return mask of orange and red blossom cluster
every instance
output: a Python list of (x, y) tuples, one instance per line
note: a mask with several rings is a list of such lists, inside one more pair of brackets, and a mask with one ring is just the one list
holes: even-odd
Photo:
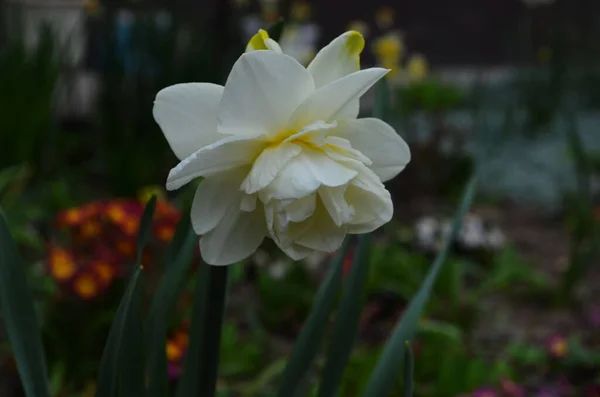
[[(137, 234), (145, 203), (136, 199), (117, 199), (104, 201), (94, 201), (59, 213), (55, 221), (56, 237), (48, 246), (47, 262), (49, 274), (61, 285), (83, 299), (92, 299), (98, 296), (108, 288), (114, 280), (123, 276), (127, 265), (135, 260)], [(152, 226), (153, 234), (143, 253), (143, 265), (151, 265), (157, 250), (165, 246), (171, 239), (181, 216), (180, 212), (165, 200), (158, 200)]]

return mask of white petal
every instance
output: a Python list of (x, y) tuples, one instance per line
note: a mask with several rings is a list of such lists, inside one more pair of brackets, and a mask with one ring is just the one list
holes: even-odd
[(401, 172), (409, 162), (411, 158), (410, 149), (406, 143), (390, 125), (381, 120), (373, 118), (364, 118), (366, 119), (346, 120), (340, 122), (332, 134), (346, 139), (350, 142), (353, 148), (359, 151), (372, 161), (370, 168), (378, 175), (383, 182), (391, 179)]
[(285, 214), (288, 222), (292, 222), (299, 223), (304, 221), (314, 214), (317, 203), (316, 196), (317, 195), (313, 194), (306, 197), (294, 200), (284, 208)]
[(319, 51), (307, 68), (313, 77), (316, 88), (322, 87), (340, 78), (356, 71), (360, 70), (360, 56), (365, 44), (364, 39), (360, 33), (355, 31), (350, 31), (341, 35)]
[(349, 140), (335, 136), (328, 136), (325, 140), (325, 144), (323, 149), (328, 156), (337, 161), (347, 161), (351, 160), (359, 162), (366, 165), (370, 165), (373, 163), (369, 158), (359, 151), (353, 148)]
[(334, 252), (341, 246), (346, 234), (346, 228), (337, 226), (332, 220), (323, 205), (318, 205), (314, 215), (310, 218), (311, 222), (311, 228), (305, 232), (302, 236), (295, 241), (296, 244), (318, 251), (327, 252)]
[(240, 208), (242, 211), (250, 212), (256, 210), (257, 199), (257, 195), (254, 194), (252, 195), (243, 194), (242, 197), (241, 201)]
[(354, 216), (348, 227), (348, 233), (353, 234), (358, 234), (371, 232), (390, 221), (393, 215), (393, 204), (391, 196), (377, 176), (370, 170), (364, 169), (352, 182), (348, 187), (345, 197), (348, 202), (355, 210)]
[(354, 209), (349, 205), (344, 196), (347, 186), (334, 187), (323, 187), (319, 189), (319, 195), (322, 202), (333, 222), (339, 227), (351, 221), (354, 215)]
[(262, 207), (257, 208), (257, 210), (252, 212), (244, 212), (240, 210), (240, 197), (230, 206), (225, 215), (215, 229), (201, 237), (200, 244), (201, 255), (204, 261), (211, 265), (228, 265), (244, 259), (252, 255), (260, 245), (267, 234), (266, 224)]
[(359, 108), (359, 98), (390, 70), (379, 68), (370, 68), (350, 74), (316, 90), (313, 94), (300, 104), (294, 113), (290, 121), (290, 125), (303, 125), (315, 120), (322, 120), (326, 122), (348, 118), (353, 119), (358, 116)]
[(182, 160), (189, 156), (197, 150), (222, 138), (217, 132), (217, 120), (216, 116), (223, 92), (223, 87), (218, 85), (206, 83), (189, 83), (175, 85), (162, 89), (157, 95), (154, 103), (153, 112), (154, 118), (161, 128), (171, 148), (177, 157)]
[(215, 228), (239, 194), (239, 185), (247, 173), (247, 169), (241, 168), (215, 175), (204, 179), (197, 188), (192, 204), (191, 211), (191, 217), (192, 225), (196, 234), (201, 235), (206, 233)]
[(219, 133), (241, 136), (255, 136), (260, 134), (273, 135), (285, 129), (289, 118), (299, 104), (314, 91), (314, 83), (311, 76), (305, 68), (291, 57), (271, 51), (252, 51), (241, 56), (234, 65), (225, 85), (218, 115), (218, 129)]
[(333, 187), (347, 184), (358, 172), (334, 161), (322, 153), (305, 148), (302, 152), (288, 162), (286, 166), (280, 171), (275, 179), (264, 189), (259, 192), (259, 196), (262, 202), (266, 203), (273, 199), (281, 200), (302, 198), (314, 192), (322, 185)]
[(175, 190), (188, 183), (192, 180), (201, 176), (206, 177), (252, 163), (253, 159), (258, 155), (265, 145), (263, 141), (233, 137), (228, 137), (205, 147), (197, 151), (182, 161), (174, 168), (169, 173), (166, 186), (167, 190)]
[(274, 147), (267, 147), (256, 159), (249, 174), (242, 184), (240, 188), (248, 194), (253, 194), (264, 188), (275, 179), (279, 171), (294, 157), (302, 151), (301, 147), (292, 143), (285, 143)]
[(311, 254), (315, 252), (315, 250), (308, 248), (302, 246), (298, 244), (292, 244), (288, 246), (284, 247), (276, 243), (279, 248), (289, 257), (293, 260), (298, 261), (304, 259)]

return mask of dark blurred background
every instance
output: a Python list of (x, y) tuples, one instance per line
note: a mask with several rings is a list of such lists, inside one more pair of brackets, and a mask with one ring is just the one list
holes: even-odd
[[(162, 271), (163, 254), (181, 217), (187, 217), (194, 187), (167, 194), (163, 188), (169, 170), (177, 163), (151, 113), (155, 94), (164, 87), (181, 82), (223, 82), (251, 35), (284, 17), (286, 23), (280, 41), (283, 51), (307, 65), (321, 47), (348, 29), (359, 30), (366, 37), (362, 66), (380, 65), (393, 70), (387, 77), (389, 100), (384, 117), (410, 145), (413, 159), (404, 172), (388, 183), (396, 206), (394, 220), (376, 234), (357, 348), (345, 373), (341, 397), (358, 395), (391, 328), (417, 290), (450, 228), (448, 219), (469, 177), (477, 170), (480, 190), (435, 290), (415, 345), (417, 397), (600, 396), (600, 307), (598, 303), (600, 133), (600, 2), (596, 0), (425, 0), (418, 1), (282, 0), (0, 0), (0, 203), (24, 257), (41, 320), (54, 397), (93, 396), (97, 365), (131, 259), (134, 236), (144, 203), (152, 192), (159, 195), (162, 214), (155, 219), (153, 243), (144, 260), (157, 275)], [(309, 308), (328, 259), (321, 255), (293, 264), (267, 242), (247, 264), (232, 266), (232, 294), (224, 329), (220, 391), (223, 396), (269, 396)], [(186, 347), (192, 290), (186, 287), (171, 326), (166, 348), (172, 382), (176, 384)], [(0, 329), (0, 396), (20, 396), (14, 361)], [(373, 93), (364, 96), (360, 115), (372, 114)]]

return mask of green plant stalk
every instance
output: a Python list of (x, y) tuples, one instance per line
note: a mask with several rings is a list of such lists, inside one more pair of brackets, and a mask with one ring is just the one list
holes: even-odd
[(226, 295), (228, 282), (228, 266), (216, 266), (204, 265), (209, 267), (209, 282), (206, 318), (206, 327), (204, 331), (205, 339), (202, 360), (203, 364), (202, 371), (200, 375), (200, 382), (205, 388), (198, 397), (214, 397), (216, 392), (216, 387), (218, 376), (219, 356), (220, 350), (221, 332), (225, 308)]

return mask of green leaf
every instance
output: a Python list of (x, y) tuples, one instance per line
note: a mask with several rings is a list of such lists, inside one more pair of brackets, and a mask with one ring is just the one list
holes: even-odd
[(137, 248), (136, 263), (138, 267), (141, 265), (143, 249), (152, 232), (152, 221), (156, 206), (156, 196), (152, 196), (147, 202), (143, 213), (140, 222), (139, 230), (137, 240)]
[(364, 234), (359, 237), (359, 242), (352, 265), (342, 296), (339, 310), (337, 314), (324, 368), (318, 396), (323, 397), (335, 396), (338, 389), (345, 369), (348, 363), (357, 332), (366, 282), (368, 277), (369, 253), (371, 242), (371, 234)]
[[(126, 291), (117, 311), (113, 325), (111, 326), (100, 364), (96, 397), (114, 397), (119, 396), (119, 383), (122, 360), (129, 352), (125, 350), (131, 347), (125, 343), (132, 342), (130, 337), (134, 334), (128, 331), (128, 327), (133, 326), (128, 320), (135, 311), (135, 307), (140, 294), (139, 281), (142, 271), (142, 267), (137, 267), (130, 281)], [(130, 369), (126, 367), (122, 374), (130, 373)], [(129, 384), (125, 389), (130, 390)]]
[(0, 209), (0, 302), (7, 334), (17, 366), (26, 397), (44, 397), (49, 396), (47, 371), (44, 352), (41, 340), (40, 329), (33, 303), (29, 290), (23, 264), (17, 248), (11, 235), (3, 214)]
[[(193, 261), (193, 257), (197, 244), (198, 238), (190, 226), (189, 217), (183, 217), (179, 224), (174, 237), (168, 249), (173, 256), (169, 256), (165, 273), (158, 286), (150, 307), (146, 324), (147, 336), (146, 350), (149, 391), (149, 397), (163, 397), (168, 395), (167, 361), (165, 348), (168, 324), (167, 318), (174, 306), (190, 275), (190, 267)], [(178, 245), (179, 250), (171, 248)], [(184, 240), (181, 244), (179, 239)]]
[[(124, 313), (122, 335), (122, 339), (118, 350), (119, 360), (121, 367), (121, 379), (120, 383), (121, 389), (121, 396), (128, 397), (141, 397), (145, 395), (145, 385), (144, 344), (142, 300), (142, 284), (139, 280), (139, 276), (136, 276), (134, 289), (131, 295), (130, 301)], [(142, 267), (140, 267), (136, 273), (141, 275)]]
[(156, 204), (156, 198), (154, 195), (146, 204), (140, 223), (137, 241), (137, 251), (135, 268), (127, 289), (121, 301), (107, 339), (99, 369), (97, 397), (115, 397), (122, 394), (127, 397), (141, 397), (144, 392), (144, 374), (145, 370), (143, 348), (143, 339), (141, 296), (140, 280), (143, 269), (141, 262), (143, 250), (152, 230), (152, 221)]
[(209, 264), (201, 263), (197, 272), (193, 311), (190, 329), (190, 343), (185, 358), (181, 376), (177, 387), (176, 396), (181, 397), (198, 396), (203, 395), (200, 388), (200, 376), (204, 363), (203, 356), (204, 358), (205, 325), (208, 319), (207, 316), (208, 291), (210, 282), (209, 275)]
[(275, 41), (279, 41), (283, 32), (285, 26), (285, 22), (284, 18), (279, 18), (279, 20), (270, 26), (267, 30), (269, 37)]
[(315, 297), (313, 307), (297, 340), (282, 377), (283, 379), (277, 397), (293, 396), (308, 372), (322, 342), (328, 323), (329, 317), (342, 282), (343, 264), (350, 246), (350, 238), (347, 237), (332, 264)]
[(469, 182), (463, 195), (461, 203), (450, 234), (445, 243), (443, 248), (438, 255), (419, 291), (411, 302), (404, 315), (397, 325), (386, 345), (363, 393), (364, 397), (377, 396), (388, 396), (403, 363), (405, 341), (411, 340), (418, 328), (419, 319), (429, 298), (431, 291), (440, 269), (448, 254), (451, 244), (459, 231), (462, 219), (470, 207), (474, 197), (476, 188), (476, 176), (474, 175)]
[(406, 351), (404, 363), (404, 397), (412, 397), (414, 392), (413, 391), (414, 367), (414, 358), (410, 343), (405, 341), (405, 347)]

